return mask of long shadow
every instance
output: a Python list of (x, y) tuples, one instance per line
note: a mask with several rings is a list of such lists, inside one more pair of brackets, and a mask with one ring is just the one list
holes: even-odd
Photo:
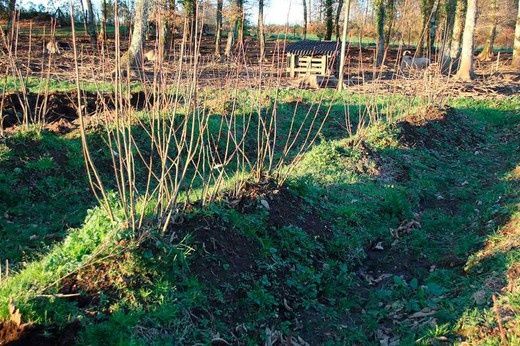
[[(480, 123), (472, 124), (472, 120), (454, 121), (447, 118), (420, 124), (401, 123), (401, 142), (410, 149), (387, 149), (375, 151), (391, 179), (390, 184), (374, 188), (382, 192), (390, 187), (406, 197), (405, 202), (391, 194), (383, 193), (382, 200), (360, 214), (365, 217), (352, 221), (342, 220), (341, 225), (355, 238), (364, 239), (365, 250), (356, 270), (361, 284), (346, 292), (354, 307), (341, 323), (350, 335), (344, 342), (357, 343), (399, 340), (403, 344), (414, 343), (420, 338), (423, 342), (434, 342), (439, 336), (454, 340), (461, 337), (453, 333), (463, 315), (471, 309), (485, 309), (491, 300), (491, 295), (499, 291), (501, 287), (490, 287), (489, 281), (504, 282), (507, 269), (506, 253), (500, 253), (494, 258), (487, 259), (478, 269), (466, 272), (465, 267), (471, 257), (482, 248), (495, 231), (506, 224), (517, 210), (518, 194), (508, 195), (512, 185), (503, 178), (520, 163), (519, 140), (511, 137), (520, 122), (510, 111), (498, 116), (496, 109), (476, 108), (468, 109), (458, 108), (453, 113), (467, 113), (482, 112)], [(333, 218), (341, 218), (343, 214), (351, 218), (353, 211), (342, 204), (342, 199), (359, 188), (341, 184), (330, 187), (336, 198), (330, 198)], [(357, 235), (356, 229), (363, 230), (364, 235)]]
[[(508, 112), (481, 107), (477, 109), (455, 109), (454, 113), (484, 113), (476, 120), (468, 119), (462, 114), (453, 114), (424, 122), (399, 124), (399, 146), (368, 142), (354, 150), (341, 142), (323, 142), (289, 181), (289, 189), (278, 192), (260, 191), (264, 202), (253, 199), (245, 209), (222, 205), (193, 216), (176, 228), (175, 241), (184, 240), (182, 249), (166, 251), (156, 239), (139, 253), (153, 280), (141, 282), (158, 302), (150, 304), (145, 315), (141, 309), (130, 308), (88, 326), (85, 335), (93, 340), (113, 340), (133, 332), (135, 327), (167, 330), (165, 338), (176, 339), (175, 329), (189, 321), (190, 332), (183, 336), (194, 342), (209, 342), (207, 331), (212, 330), (228, 341), (237, 335), (245, 340), (259, 340), (265, 327), (300, 336), (312, 345), (328, 341), (343, 344), (377, 343), (384, 337), (410, 343), (430, 333), (434, 317), (437, 325), (455, 324), (466, 310), (475, 306), (474, 295), (484, 278), (480, 275), (464, 274), (463, 268), (471, 254), (478, 250), (497, 227), (506, 223), (514, 210), (515, 199), (498, 198), (508, 190), (508, 183), (500, 179), (520, 162), (519, 143), (513, 132), (519, 121)], [(503, 277), (506, 262), (498, 257), (490, 267)], [(94, 151), (109, 158), (100, 142)], [(184, 247), (192, 249), (193, 255), (182, 255)], [(45, 311), (52, 310), (53, 302), (45, 303)], [(122, 333), (111, 333), (117, 325)], [(486, 226), (492, 218), (496, 227)]]
[[(194, 235), (189, 245), (198, 250), (187, 262), (188, 271), (173, 275), (172, 282), (178, 283), (183, 297), (195, 291), (207, 298), (201, 303), (188, 299), (178, 303), (189, 308), (195, 317), (194, 329), (214, 328), (233, 340), (226, 332), (231, 326), (244, 324), (256, 331), (264, 324), (275, 330), (285, 328), (312, 344), (335, 342), (342, 344), (376, 344), (385, 338), (411, 344), (422, 338), (446, 336), (455, 340), (458, 336), (449, 333), (468, 309), (484, 307), (473, 298), (482, 288), (487, 275), (464, 272), (464, 267), (470, 256), (483, 247), (487, 238), (511, 217), (518, 197), (497, 202), (509, 188), (502, 178), (520, 162), (517, 139), (512, 137), (514, 126), (492, 124), (493, 120), (477, 122), (462, 115), (470, 110), (451, 110), (447, 118), (431, 120), (419, 124), (400, 122), (400, 147), (361, 149), (361, 153), (338, 147), (327, 149), (321, 153), (332, 153), (328, 163), (312, 162), (316, 167), (301, 174), (289, 184), (290, 189), (304, 200), (284, 195), (283, 202), (278, 204), (276, 197), (265, 197), (271, 207), (270, 211), (239, 212), (244, 221), (222, 225), (213, 217), (195, 227), (186, 224), (185, 231)], [(503, 280), (507, 264), (501, 256), (484, 269), (484, 274), (496, 271), (495, 277)], [(446, 323), (451, 326), (445, 336), (431, 333)], [(220, 211), (226, 220), (238, 220), (233, 211)], [(344, 169), (359, 170), (351, 178)], [(157, 307), (157, 311), (170, 308), (167, 302)], [(492, 109), (479, 108), (486, 114), (497, 113)], [(484, 300), (489, 300), (493, 291), (485, 291)], [(345, 166), (345, 161), (353, 161), (359, 164)], [(248, 337), (258, 338), (260, 334), (253, 332)], [(494, 220), (494, 227), (489, 228), (489, 218)], [(374, 162), (379, 169), (369, 171)], [(500, 141), (507, 136), (508, 143)]]
[[(90, 190), (84, 164), (80, 138), (74, 133), (63, 136), (46, 131), (40, 133), (31, 130), (13, 135), (0, 141), (0, 234), (2, 241), (0, 252), (0, 259), (10, 261), (13, 267), (22, 260), (27, 261), (35, 258), (48, 250), (48, 246), (64, 238), (70, 228), (78, 227), (82, 224), (88, 209), (94, 207), (97, 203)], [(282, 104), (278, 106), (277, 124), (279, 144), (276, 148), (275, 161), (281, 157), (281, 143), (287, 139), (293, 114), (296, 114), (293, 135), (299, 125), (304, 124), (302, 134), (295, 140), (295, 148), (285, 155), (287, 161), (291, 160), (298, 152), (305, 139), (312, 116), (308, 111), (311, 106), (314, 110), (317, 106), (303, 103), (297, 106), (293, 104)], [(104, 130), (91, 130), (87, 138), (95, 162), (107, 189), (113, 190), (117, 188), (114, 176), (112, 159)], [(224, 135), (220, 140), (211, 143), (212, 149), (224, 153), (226, 145), (226, 132), (231, 130), (240, 135), (245, 131), (239, 122), (232, 130), (222, 123), (222, 115), (212, 115), (209, 121), (209, 128), (212, 133), (223, 131)], [(323, 137), (317, 140), (342, 138), (347, 132), (336, 125), (343, 120), (344, 110), (334, 106), (323, 129)], [(244, 138), (244, 148), (250, 155), (250, 160), (256, 160), (258, 114), (253, 114), (251, 123)], [(140, 125), (133, 125), (132, 131), (141, 152), (146, 158), (153, 157), (153, 162), (159, 162), (158, 158), (150, 149), (150, 138)], [(208, 177), (195, 176), (195, 167), (190, 166), (183, 188), (197, 190), (208, 182)], [(66, 116), (75, 116), (71, 98), (59, 100), (57, 95), (52, 99), (68, 107), (51, 108), (57, 122), (62, 116), (62, 112), (66, 112)], [(144, 191), (148, 176), (146, 167), (140, 159), (136, 157), (136, 182), (138, 191)], [(328, 106), (323, 105), (319, 111), (318, 120), (312, 131), (313, 137), (317, 132), (320, 123), (328, 113)], [(227, 174), (232, 177), (237, 168), (235, 159), (226, 168)], [(143, 108), (146, 103), (137, 96), (132, 102)], [(262, 116), (268, 118), (272, 113), (272, 109), (262, 109)], [(159, 164), (153, 167), (155, 172), (159, 172)], [(206, 172), (211, 172), (211, 167), (205, 165)], [(89, 106), (95, 107), (94, 102), (90, 99)], [(176, 155), (175, 149), (171, 149), (171, 156)], [(351, 105), (356, 109), (364, 105)], [(238, 113), (237, 117), (246, 117)], [(198, 136), (198, 128), (194, 133)]]
[(0, 249), (0, 259), (10, 261), (13, 266), (22, 260), (29, 260), (47, 250), (47, 245), (63, 238), (69, 228), (81, 226), (87, 210), (96, 204), (88, 189), (83, 163), (80, 139), (66, 139), (44, 131), (39, 136), (35, 131), (11, 136), (0, 141), (0, 235), (2, 245)]
[[(176, 239), (194, 251), (186, 258), (176, 251), (162, 263), (148, 253), (161, 253), (152, 243), (144, 246), (143, 259), (159, 277), (147, 288), (165, 298), (151, 306), (145, 316), (139, 308), (87, 327), (84, 335), (89, 341), (114, 340), (122, 335), (110, 332), (124, 320), (123, 334), (127, 335), (136, 327), (168, 330), (164, 340), (178, 340), (177, 327), (189, 323), (189, 330), (183, 332), (182, 337), (189, 342), (210, 342), (212, 337), (204, 335), (209, 329), (227, 341), (262, 340), (266, 324), (272, 333), (300, 337), (311, 344), (377, 344), (386, 339), (411, 345), (421, 338), (444, 336), (456, 341), (457, 336), (450, 333), (464, 312), (475, 307), (483, 308), (473, 299), (492, 270), (502, 280), (507, 264), (501, 254), (479, 274), (463, 272), (469, 257), (481, 248), (494, 230), (507, 222), (514, 210), (515, 198), (501, 199), (509, 184), (500, 179), (520, 162), (518, 139), (511, 136), (519, 120), (506, 124), (507, 115), (474, 121), (461, 114), (449, 114), (447, 118), (429, 120), (420, 124), (399, 123), (399, 146), (380, 146), (370, 141), (353, 150), (342, 142), (322, 143), (310, 156), (284, 189), (278, 192), (260, 191), (262, 202), (254, 198), (236, 206), (221, 205), (192, 216), (176, 227)], [(471, 113), (476, 110), (459, 108), (451, 113)], [(498, 111), (482, 107), (477, 110), (490, 115)], [(451, 325), (445, 335), (438, 334), (444, 324)], [(495, 221), (494, 227), (488, 227), (489, 218)], [(484, 292), (484, 299), (490, 299), (491, 292)], [(163, 287), (175, 287), (166, 294)]]

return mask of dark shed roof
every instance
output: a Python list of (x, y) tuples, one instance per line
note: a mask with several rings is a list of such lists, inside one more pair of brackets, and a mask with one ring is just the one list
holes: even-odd
[(301, 55), (332, 55), (336, 53), (339, 49), (341, 44), (340, 42), (324, 41), (317, 41), (303, 40), (305, 41), (300, 41), (289, 44), (286, 49), (286, 52), (290, 54)]

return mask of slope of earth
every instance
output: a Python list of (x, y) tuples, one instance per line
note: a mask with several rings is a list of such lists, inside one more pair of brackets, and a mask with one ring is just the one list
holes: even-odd
[[(55, 338), (52, 331), (74, 329), (78, 344), (260, 344), (345, 344), (390, 345), (419, 343), (500, 342), (518, 342), (518, 223), (520, 140), (520, 99), (515, 97), (499, 101), (456, 100), (447, 110), (429, 110), (419, 117), (407, 117), (394, 124), (376, 123), (353, 138), (325, 140), (308, 153), (281, 188), (269, 181), (249, 185), (238, 199), (225, 199), (203, 210), (196, 207), (162, 234), (150, 227), (134, 234), (109, 221), (101, 209), (90, 212), (83, 228), (76, 230), (41, 259), (0, 284), (0, 317), (13, 319), (36, 341)], [(23, 327), (30, 320), (38, 327)]]

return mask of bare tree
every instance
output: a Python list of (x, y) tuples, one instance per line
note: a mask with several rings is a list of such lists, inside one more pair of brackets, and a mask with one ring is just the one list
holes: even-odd
[(417, 48), (416, 56), (422, 56), (426, 53), (429, 57), (431, 55), (436, 32), (437, 19), (439, 3), (439, 0), (421, 0), (422, 28)]
[(106, 40), (106, 36), (107, 16), (107, 2), (108, 1), (104, 0), (102, 2), (102, 9), (101, 13), (102, 15), (101, 26), (99, 35), (99, 39), (101, 42), (105, 42)]
[(97, 43), (97, 38), (95, 18), (93, 8), (92, 1), (90, 0), (86, 0), (87, 9), (88, 17), (88, 34), (90, 38), (92, 43), (95, 44)]
[(264, 0), (259, 0), (259, 4), (258, 25), (258, 37), (260, 48), (260, 55), (259, 60), (261, 61), (264, 59), (265, 55), (265, 39), (264, 18)]
[(348, 26), (350, 14), (351, 0), (347, 0), (345, 7), (344, 19), (343, 28), (341, 48), (340, 63), (339, 75), (338, 86), (338, 90), (342, 90), (344, 86), (344, 79), (346, 54), (347, 40), (348, 30)]
[(16, 6), (16, 0), (9, 0), (8, 9), (8, 16), (7, 31), (8, 33), (11, 29), (13, 22), (13, 18), (17, 15), (15, 14)]
[(148, 0), (135, 0), (134, 26), (130, 43), (129, 47), (127, 51), (123, 56), (121, 60), (121, 66), (125, 67), (126, 66), (135, 64), (136, 60), (139, 58), (142, 51), (148, 18)]
[(333, 0), (325, 0), (324, 5), (325, 6), (326, 28), (325, 40), (331, 40), (333, 32)]
[[(233, 5), (231, 18), (230, 29), (228, 33), (228, 36), (225, 53), (226, 57), (228, 57), (231, 55), (231, 51), (234, 45), (240, 46), (243, 45), (244, 39), (244, 0), (237, 0), (231, 5)], [(234, 42), (236, 37), (236, 43)]]
[(463, 36), (462, 48), (460, 65), (457, 73), (455, 78), (466, 81), (473, 79), (474, 75), (473, 66), (474, 40), (474, 35), (476, 23), (478, 0), (468, 0), (467, 10), (465, 22), (465, 26)]
[(385, 25), (385, 19), (386, 15), (385, 10), (385, 0), (374, 0), (374, 8), (376, 23), (376, 34), (377, 38), (376, 45), (377, 45), (376, 50), (376, 58), (375, 65), (380, 66), (383, 62), (385, 50), (385, 35), (384, 31)]
[(215, 43), (215, 54), (216, 56), (220, 56), (220, 49), (222, 37), (222, 30), (223, 18), (222, 14), (223, 8), (223, 0), (217, 0), (216, 18), (216, 22)]
[(304, 20), (303, 35), (304, 39), (308, 38), (307, 37), (308, 21), (308, 19), (307, 0), (302, 0), (303, 4), (303, 16)]
[(515, 35), (514, 44), (513, 59), (512, 65), (520, 69), (520, 0), (519, 1), (518, 8), (518, 12), (516, 24)]
[(387, 15), (387, 31), (385, 35), (386, 37), (385, 44), (387, 47), (390, 45), (394, 22), (395, 22), (396, 8), (396, 0), (387, 0), (387, 11), (386, 9)]
[(491, 24), (485, 44), (481, 52), (478, 57), (479, 60), (484, 61), (489, 61), (493, 57), (493, 53), (494, 43), (496, 36), (498, 21), (498, 0), (491, 0)]
[(339, 41), (340, 39), (340, 19), (344, 2), (344, 0), (338, 0), (338, 5), (336, 13), (335, 22), (335, 30), (336, 40)]

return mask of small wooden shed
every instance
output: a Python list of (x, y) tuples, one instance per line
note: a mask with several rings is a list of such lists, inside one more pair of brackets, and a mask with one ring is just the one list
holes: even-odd
[(341, 42), (325, 41), (313, 41), (305, 40), (289, 44), (286, 48), (286, 52), (288, 59), (287, 71), (292, 79), (297, 76), (306, 75), (331, 76), (337, 71), (336, 65), (338, 61), (338, 56), (341, 45)]

